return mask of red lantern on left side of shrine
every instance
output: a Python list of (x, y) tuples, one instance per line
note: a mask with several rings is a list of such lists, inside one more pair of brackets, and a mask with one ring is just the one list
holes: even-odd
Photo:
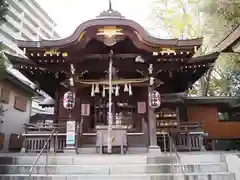
[(63, 97), (63, 107), (66, 109), (70, 110), (74, 108), (75, 104), (75, 94), (71, 91), (69, 91), (65, 93)]

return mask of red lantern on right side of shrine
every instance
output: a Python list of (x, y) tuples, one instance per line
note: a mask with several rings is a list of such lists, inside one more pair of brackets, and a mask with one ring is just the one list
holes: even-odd
[(156, 108), (160, 107), (161, 103), (161, 99), (160, 94), (158, 91), (155, 90), (149, 93), (149, 106), (152, 108)]
[(75, 104), (75, 94), (71, 91), (69, 91), (65, 93), (63, 97), (63, 107), (66, 109), (70, 110), (74, 108)]

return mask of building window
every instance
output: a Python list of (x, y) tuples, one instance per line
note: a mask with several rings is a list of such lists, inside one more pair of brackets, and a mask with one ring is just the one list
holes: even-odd
[(1, 95), (1, 102), (8, 104), (10, 99), (10, 90), (7, 88), (2, 88)]
[(228, 108), (226, 109), (219, 109), (218, 112), (218, 119), (221, 121), (239, 121), (240, 123), (240, 109), (234, 108)]
[(27, 108), (27, 100), (24, 98), (19, 96), (15, 96), (15, 99), (14, 108), (21, 111), (25, 112)]

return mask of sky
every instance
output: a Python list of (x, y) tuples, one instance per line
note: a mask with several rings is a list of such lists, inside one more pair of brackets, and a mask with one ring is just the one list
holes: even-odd
[[(78, 26), (85, 21), (94, 18), (98, 15), (104, 10), (108, 10), (108, 0), (50, 0), (38, 0), (38, 2), (49, 15), (58, 24), (56, 30), (62, 37), (70, 36)], [(131, 19), (139, 23), (145, 27), (151, 27), (152, 23), (148, 20), (149, 18), (149, 14), (151, 13), (151, 9), (150, 0), (112, 0), (112, 8), (120, 12), (124, 16), (129, 19)]]

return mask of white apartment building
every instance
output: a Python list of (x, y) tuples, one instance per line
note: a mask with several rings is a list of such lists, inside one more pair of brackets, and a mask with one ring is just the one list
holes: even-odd
[(5, 0), (9, 5), (9, 10), (7, 16), (6, 15), (7, 22), (0, 26), (0, 40), (5, 47), (4, 51), (8, 52), (8, 53), (20, 55), (24, 53), (17, 47), (16, 43), (16, 39), (30, 40), (51, 39), (60, 38), (59, 34), (55, 31), (56, 23), (49, 16), (41, 7), (37, 2), (37, 0)]
[[(9, 9), (8, 13), (6, 17), (7, 21), (4, 24), (0, 25), (0, 43), (4, 45), (4, 51), (10, 54), (21, 56), (25, 54), (17, 47), (16, 42), (17, 39), (28, 40), (52, 39), (55, 39), (60, 37), (58, 33), (55, 30), (56, 24), (42, 8), (37, 2), (37, 0), (4, 0), (9, 4)], [(42, 99), (33, 98), (32, 105), (32, 113), (54, 111), (51, 109), (45, 109), (41, 108), (38, 104)], [(31, 86), (35, 85), (30, 81), (17, 70), (13, 69), (9, 67), (8, 70), (18, 78)], [(45, 98), (48, 96), (44, 94)]]

